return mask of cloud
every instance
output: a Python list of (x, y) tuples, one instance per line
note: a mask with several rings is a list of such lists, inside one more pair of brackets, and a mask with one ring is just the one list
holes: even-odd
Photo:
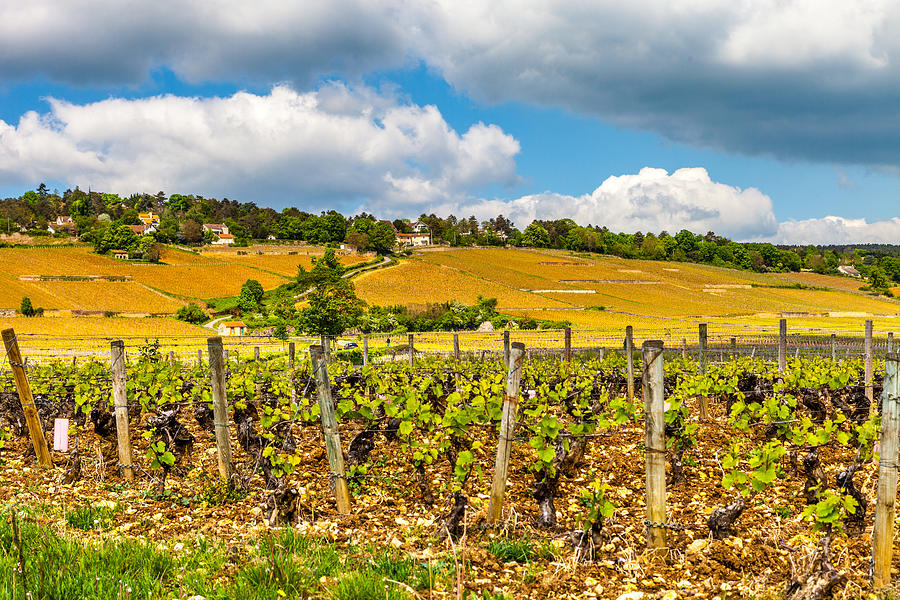
[(303, 88), (323, 76), (356, 77), (423, 62), (468, 96), (489, 103), (512, 101), (567, 109), (630, 128), (651, 131), (678, 142), (744, 154), (889, 167), (900, 165), (900, 121), (895, 116), (900, 94), (900, 4), (889, 0), (764, 0), (726, 3), (709, 0), (647, 0), (570, 3), (549, 0), (474, 2), (441, 0), (425, 3), (359, 0), (300, 2), (213, 0), (186, 3), (167, 0), (144, 3), (96, 0), (88, 6), (67, 0), (0, 3), (0, 79), (10, 81), (40, 78), (83, 86), (140, 84), (154, 68), (167, 67), (186, 80), (269, 83), (289, 81)]
[(712, 181), (704, 168), (682, 168), (670, 174), (662, 169), (644, 167), (639, 173), (610, 177), (591, 193), (578, 196), (568, 196), (548, 192), (507, 201), (492, 200), (466, 204), (457, 208), (458, 214), (467, 215), (471, 213), (485, 219), (501, 213), (511, 218), (521, 228), (535, 219), (551, 219), (570, 218), (581, 225), (594, 224), (618, 232), (659, 232), (665, 230), (672, 233), (685, 229), (700, 233), (711, 231), (737, 239), (762, 237), (775, 235), (778, 229), (770, 198), (755, 188), (741, 189)]
[(896, 244), (900, 238), (900, 218), (895, 217), (885, 220), (870, 222), (864, 219), (850, 219), (834, 216), (796, 221), (780, 222), (777, 234), (766, 240), (778, 243), (801, 244), (848, 244), (863, 243)]
[(230, 197), (271, 206), (299, 205), (311, 209), (334, 208), (349, 212), (364, 206), (381, 214), (402, 215), (425, 204), (458, 201), (480, 186), (513, 184), (517, 181), (515, 157), (520, 149), (519, 142), (496, 126), (477, 123), (460, 135), (448, 125), (436, 107), (405, 104), (367, 88), (352, 88), (334, 83), (303, 94), (281, 84), (265, 96), (243, 92), (221, 98), (178, 97), (170, 95), (134, 100), (110, 99), (82, 106), (51, 98), (49, 114), (26, 113), (16, 126), (0, 121), (0, 185), (32, 185), (39, 180), (59, 180), (119, 193), (167, 191)]
[(801, 0), (724, 3), (699, 0), (640, 0), (633, 2), (566, 3), (534, 1), (524, 6), (517, 0), (464, 4), (443, 0), (430, 22), (419, 52), (455, 86), (486, 102), (522, 101), (549, 107), (561, 106), (627, 127), (652, 131), (679, 142), (748, 154), (766, 154), (781, 158), (877, 165), (900, 165), (900, 124), (895, 115), (900, 96), (900, 38), (892, 34), (900, 23), (900, 4), (883, 0), (851, 2)]
[(37, 75), (70, 84), (89, 86), (101, 84), (128, 85), (143, 82), (150, 71), (162, 64), (189, 81), (252, 81), (266, 83), (285, 80), (308, 83), (323, 74), (338, 73), (354, 77), (382, 67), (402, 65), (407, 53), (406, 23), (400, 19), (400, 6), (396, 1), (336, 0), (325, 2), (287, 2), (263, 0), (248, 3), (235, 0), (124, 2), (116, 0), (96, 0), (86, 3), (63, 0), (37, 0), (33, 2), (8, 2), (0, 4), (0, 79), (27, 79)]

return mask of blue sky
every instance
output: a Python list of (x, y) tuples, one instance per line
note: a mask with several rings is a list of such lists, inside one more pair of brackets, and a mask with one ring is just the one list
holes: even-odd
[(569, 218), (622, 231), (711, 230), (736, 238), (794, 242), (900, 242), (900, 118), (900, 45), (890, 33), (900, 21), (900, 9), (881, 1), (846, 3), (762, 0), (742, 5), (701, 0), (604, 2), (580, 5), (533, 1), (466, 5), (441, 1), (414, 6), (392, 1), (337, 0), (330, 3), (159, 2), (127, 6), (108, 0), (80, 8), (62, 0), (0, 6), (0, 196), (15, 196), (43, 181), (62, 190), (75, 185), (123, 194), (164, 191), (232, 198), (278, 208), (294, 205), (307, 210), (369, 211), (394, 218), (429, 212), (486, 218), (503, 212), (523, 228), (534, 218)]

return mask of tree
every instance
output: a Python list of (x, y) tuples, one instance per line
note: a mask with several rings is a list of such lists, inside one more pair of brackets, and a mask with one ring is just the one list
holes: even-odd
[(380, 254), (387, 254), (391, 252), (396, 242), (396, 235), (394, 229), (387, 223), (379, 221), (374, 224), (370, 229), (368, 233), (369, 237), (369, 248)]
[(264, 291), (261, 285), (257, 280), (249, 279), (242, 285), (237, 304), (240, 309), (245, 312), (249, 312), (257, 310), (261, 307)]
[(35, 315), (35, 310), (32, 305), (30, 298), (26, 296), (21, 301), (20, 311), (23, 315), (27, 317), (31, 317)]
[(187, 305), (180, 308), (176, 314), (176, 319), (191, 323), (198, 324), (205, 322), (208, 318), (207, 314), (203, 311), (201, 307), (195, 303), (193, 301)]
[(333, 249), (328, 249), (323, 257), (315, 261), (311, 270), (307, 271), (301, 266), (297, 278), (297, 287), (301, 290), (314, 289), (307, 295), (308, 305), (300, 311), (298, 321), (299, 327), (310, 333), (322, 335), (338, 335), (347, 329), (357, 325), (363, 313), (364, 302), (357, 297), (351, 282), (341, 277), (344, 270), (337, 260)]
[(544, 248), (549, 246), (549, 234), (545, 228), (535, 221), (528, 225), (523, 233), (521, 241), (522, 245), (530, 247)]
[(203, 239), (203, 233), (200, 224), (194, 220), (186, 220), (182, 226), (182, 234), (186, 242), (191, 243), (200, 243)]
[(121, 223), (108, 226), (101, 235), (95, 236), (95, 251), (101, 254), (113, 249), (121, 249), (129, 252), (137, 249), (139, 242), (139, 238), (129, 226)]

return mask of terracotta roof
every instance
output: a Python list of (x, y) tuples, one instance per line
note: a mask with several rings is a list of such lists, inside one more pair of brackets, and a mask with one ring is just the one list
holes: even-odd
[(237, 321), (226, 321), (220, 324), (223, 326), (232, 328), (241, 327), (246, 327), (246, 326), (243, 322)]

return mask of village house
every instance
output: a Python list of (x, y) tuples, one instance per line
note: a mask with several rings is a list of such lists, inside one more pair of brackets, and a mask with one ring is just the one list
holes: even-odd
[(425, 232), (413, 233), (409, 234), (399, 233), (396, 234), (398, 244), (402, 246), (411, 247), (418, 247), (431, 245), (432, 241), (430, 232), (426, 230)]
[(127, 250), (113, 249), (115, 250), (110, 250), (110, 252), (114, 258), (122, 260), (126, 260), (129, 258), (129, 254)]
[(151, 212), (149, 213), (138, 213), (138, 219), (145, 225), (151, 225), (155, 228), (158, 228), (160, 221), (160, 217)]
[(210, 243), (213, 245), (231, 245), (234, 243), (235, 239), (234, 235), (226, 233), (222, 233), (217, 235), (215, 239)]
[(224, 321), (218, 325), (218, 332), (220, 336), (242, 336), (247, 334), (247, 327), (242, 321)]
[(58, 216), (55, 221), (48, 224), (47, 231), (53, 234), (60, 232), (64, 232), (70, 235), (75, 235), (77, 232), (77, 228), (71, 216)]
[(209, 231), (218, 236), (220, 236), (223, 234), (229, 234), (229, 230), (226, 224), (222, 224), (208, 223), (202, 225), (202, 231)]

